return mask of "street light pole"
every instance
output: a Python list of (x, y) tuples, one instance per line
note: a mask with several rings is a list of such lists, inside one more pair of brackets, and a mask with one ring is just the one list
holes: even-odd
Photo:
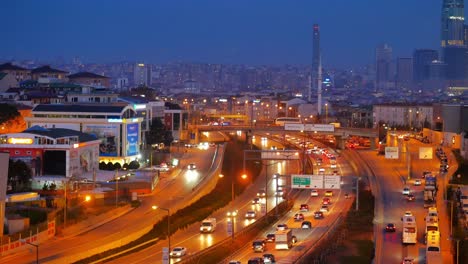
[(116, 207), (118, 207), (118, 184), (120, 177), (118, 177), (118, 169), (116, 169), (116, 174), (115, 178), (116, 184), (116, 192), (115, 199)]
[(24, 239), (21, 239), (20, 242), (25, 243), (29, 245), (34, 246), (36, 249), (36, 264), (39, 264), (39, 246), (38, 244), (34, 244), (29, 242)]
[(171, 244), (170, 223), (170, 210), (168, 208), (164, 208), (157, 206), (153, 205), (152, 208), (154, 210), (159, 209), (163, 210), (167, 212), (167, 227), (168, 245), (168, 251), (169, 253), (171, 248)]
[(268, 201), (268, 169), (268, 163), (266, 163), (265, 166), (265, 217), (267, 224), (268, 222), (268, 205), (267, 207)]

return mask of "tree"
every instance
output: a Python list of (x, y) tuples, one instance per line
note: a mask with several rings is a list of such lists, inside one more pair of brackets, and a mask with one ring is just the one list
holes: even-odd
[(16, 118), (20, 116), (20, 114), (15, 106), (10, 104), (1, 103), (0, 106), (0, 124), (1, 124), (5, 122)]
[(147, 132), (147, 144), (151, 145), (156, 144), (163, 143), (166, 145), (170, 145), (170, 144), (173, 140), (172, 132), (170, 130), (166, 130), (166, 129), (160, 118), (154, 118), (152, 121), (149, 132)]
[(32, 171), (30, 167), (23, 161), (21, 160), (17, 160), (15, 161), (11, 159), (9, 161), (8, 178), (9, 182), (10, 180), (10, 185), (14, 187), (13, 191), (29, 190), (32, 177)]

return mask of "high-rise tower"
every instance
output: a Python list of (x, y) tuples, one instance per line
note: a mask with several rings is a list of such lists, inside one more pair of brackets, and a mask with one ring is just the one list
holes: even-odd
[(311, 97), (312, 91), (317, 91), (318, 101), (318, 113), (321, 114), (321, 103), (322, 105), (321, 98), (321, 67), (320, 44), (320, 32), (318, 24), (313, 24), (313, 47), (312, 62), (311, 79), (311, 83), (309, 93), (309, 101), (311, 101)]
[(460, 46), (464, 45), (464, 0), (443, 0), (441, 20), (441, 47), (454, 46)]

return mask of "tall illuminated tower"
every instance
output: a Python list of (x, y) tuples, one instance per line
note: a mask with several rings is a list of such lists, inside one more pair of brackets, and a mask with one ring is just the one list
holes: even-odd
[(460, 46), (464, 45), (464, 0), (443, 0), (441, 19), (441, 47), (454, 46)]
[(318, 24), (313, 24), (313, 47), (312, 62), (311, 79), (311, 83), (309, 93), (309, 102), (311, 99), (312, 90), (317, 92), (318, 113), (321, 114), (322, 103), (321, 92), (321, 66), (320, 43), (320, 32)]

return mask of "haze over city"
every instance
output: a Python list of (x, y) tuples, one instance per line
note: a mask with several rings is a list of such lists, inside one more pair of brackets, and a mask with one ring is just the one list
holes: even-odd
[(321, 38), (322, 62), (329, 67), (358, 66), (374, 62), (374, 48), (381, 43), (389, 43), (393, 48), (394, 56), (410, 56), (415, 48), (439, 48), (441, 1), (416, 0), (374, 1), (363, 0), (291, 1), (218, 1), (212, 0), (190, 1), (112, 1), (42, 1), (22, 0), (4, 2), (0, 11), (0, 21), (4, 26), (1, 30), (4, 41), (0, 42), (0, 59), (6, 60), (31, 59), (49, 61), (59, 58), (70, 60), (74, 57), (81, 57), (83, 62), (103, 63), (127, 60), (151, 63), (164, 63), (172, 61), (236, 64), (309, 64), (312, 56), (312, 25), (317, 22), (321, 27)]

